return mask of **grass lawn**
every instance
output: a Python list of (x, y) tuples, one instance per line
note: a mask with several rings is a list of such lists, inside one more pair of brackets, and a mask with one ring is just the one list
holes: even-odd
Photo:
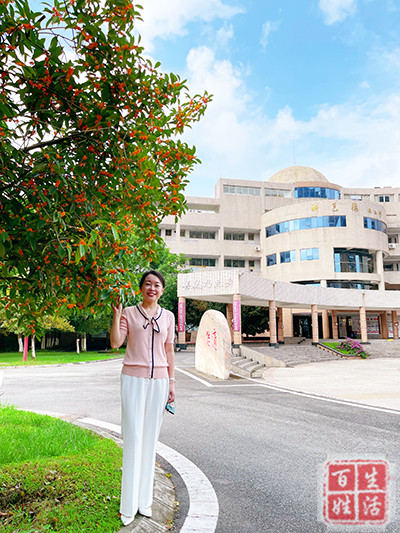
[(121, 475), (122, 451), (113, 441), (101, 437), (89, 431), (52, 417), (21, 411), (9, 406), (0, 406), (0, 531), (7, 533), (18, 532), (25, 533), (67, 531), (71, 533), (91, 532), (114, 533), (120, 529), (119, 504)]
[(30, 351), (28, 354), (28, 358), (26, 362), (22, 362), (22, 353), (16, 352), (8, 352), (0, 353), (0, 366), (25, 366), (38, 365), (74, 363), (78, 362), (109, 359), (117, 357), (123, 357), (125, 352), (124, 348), (118, 351), (102, 352), (82, 352), (78, 354), (74, 352), (67, 352), (44, 350), (36, 350), (36, 359), (31, 358)]

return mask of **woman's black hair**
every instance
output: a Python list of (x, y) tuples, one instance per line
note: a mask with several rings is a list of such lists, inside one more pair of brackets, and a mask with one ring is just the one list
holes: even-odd
[(164, 289), (165, 287), (165, 280), (162, 274), (159, 272), (155, 270), (148, 270), (150, 271), (146, 271), (142, 276), (139, 285), (140, 289), (141, 289), (144, 283), (147, 276), (149, 275), (153, 275), (159, 278), (160, 281)]

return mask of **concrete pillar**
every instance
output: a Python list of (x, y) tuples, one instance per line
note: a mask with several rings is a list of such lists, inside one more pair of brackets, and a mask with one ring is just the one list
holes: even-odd
[(338, 338), (338, 326), (337, 311), (335, 310), (331, 310), (332, 324), (332, 338), (335, 340), (339, 339)]
[(233, 334), (233, 347), (238, 347), (242, 344), (241, 326), (241, 299), (240, 294), (233, 295), (232, 312)]
[(292, 309), (288, 308), (283, 308), (283, 327), (284, 325), (283, 331), (284, 337), (293, 337), (293, 320)]
[(178, 337), (177, 348), (180, 348), (182, 350), (186, 349), (186, 329), (185, 325), (186, 321), (186, 297), (179, 297), (178, 300)]
[(318, 308), (316, 304), (312, 304), (311, 306), (312, 326), (312, 344), (316, 344), (319, 342), (319, 338), (318, 317)]
[(269, 325), (270, 337), (270, 341), (269, 345), (272, 346), (276, 346), (278, 345), (277, 341), (276, 324), (276, 305), (274, 300), (270, 300), (269, 303)]
[(387, 339), (389, 338), (388, 321), (387, 313), (385, 312), (381, 312), (383, 313), (380, 313), (381, 336), (382, 339)]
[(397, 311), (395, 310), (393, 311), (391, 311), (392, 325), (393, 333), (393, 338), (394, 340), (398, 340), (399, 338), (399, 325)]
[(284, 342), (284, 336), (283, 317), (283, 310), (281, 307), (277, 308), (277, 323), (278, 327), (277, 338), (277, 342), (281, 344), (285, 343)]
[(359, 309), (360, 322), (361, 342), (364, 343), (368, 343), (367, 331), (366, 310), (364, 306), (361, 306)]
[(328, 339), (330, 335), (329, 334), (329, 322), (328, 311), (326, 310), (322, 310), (322, 325), (323, 331), (322, 333), (323, 339)]
[(385, 290), (384, 274), (383, 261), (383, 252), (379, 250), (376, 253), (376, 266), (377, 274), (379, 275), (380, 279), (378, 283), (379, 290)]
[(227, 304), (226, 307), (226, 316), (230, 332), (231, 336), (231, 344), (233, 341), (233, 313), (232, 304)]

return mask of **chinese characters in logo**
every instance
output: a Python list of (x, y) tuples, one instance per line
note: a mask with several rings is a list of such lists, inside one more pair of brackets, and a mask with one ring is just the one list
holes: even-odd
[(324, 473), (323, 502), (323, 516), (325, 521), (330, 524), (351, 525), (384, 525), (388, 520), (389, 497), (388, 493), (389, 475), (389, 464), (383, 460), (343, 460), (341, 461), (330, 461), (325, 464)]

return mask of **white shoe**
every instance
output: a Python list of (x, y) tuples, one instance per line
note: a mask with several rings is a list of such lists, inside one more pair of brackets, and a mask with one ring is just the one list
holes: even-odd
[(121, 515), (121, 520), (124, 526), (126, 526), (130, 524), (134, 521), (135, 516), (126, 516), (122, 514)]
[(151, 518), (152, 516), (152, 508), (150, 507), (146, 507), (148, 508), (139, 508), (139, 514), (148, 518)]

